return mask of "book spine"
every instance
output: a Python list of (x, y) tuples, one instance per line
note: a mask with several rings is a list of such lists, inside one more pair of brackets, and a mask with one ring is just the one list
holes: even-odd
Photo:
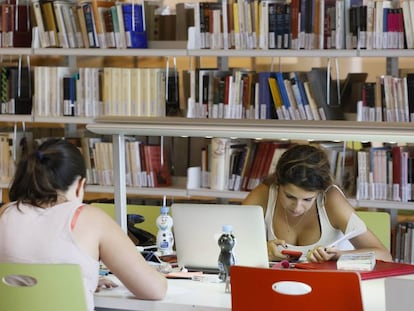
[(90, 49), (91, 48), (95, 48), (99, 47), (99, 42), (98, 42), (94, 19), (91, 3), (83, 3), (82, 6), (87, 34)]

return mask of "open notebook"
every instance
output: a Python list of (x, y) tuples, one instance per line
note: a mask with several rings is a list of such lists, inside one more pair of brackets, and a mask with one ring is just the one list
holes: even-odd
[(226, 224), (233, 226), (233, 232), (236, 238), (236, 244), (233, 250), (236, 258), (236, 264), (244, 266), (263, 267), (268, 267), (268, 262), (267, 249), (263, 209), (259, 206), (236, 205), (224, 204), (201, 204), (183, 203), (181, 204), (172, 204), (171, 211), (174, 223), (174, 234), (178, 264), (192, 270), (199, 270), (207, 272), (218, 272), (218, 258), (220, 251), (217, 241), (221, 233), (222, 226)]

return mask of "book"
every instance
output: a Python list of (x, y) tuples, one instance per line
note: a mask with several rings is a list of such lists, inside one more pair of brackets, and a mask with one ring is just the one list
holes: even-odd
[(58, 37), (58, 26), (56, 20), (53, 4), (53, 1), (49, 0), (40, 0), (42, 14), (45, 27), (45, 31), (48, 33), (50, 45), (52, 47), (59, 47), (60, 45)]
[(147, 48), (148, 44), (147, 39), (145, 28), (145, 24), (142, 5), (140, 4), (122, 3), (121, 7), (123, 16), (127, 47), (130, 48)]
[(276, 82), (274, 77), (273, 77), (271, 72), (259, 72), (258, 74), (259, 92), (258, 97), (259, 95), (259, 119), (274, 119), (278, 118), (276, 111), (276, 107), (279, 108), (279, 105), (275, 105), (272, 96), (273, 96), (269, 82), (269, 78), (274, 79), (272, 83), (277, 87)]
[(74, 34), (73, 33), (75, 47), (80, 48), (84, 48), (85, 46), (85, 39), (82, 32), (82, 28), (80, 18), (78, 12), (78, 5), (73, 3), (70, 7), (69, 12), (68, 10), (69, 16), (68, 21), (72, 26)]
[[(109, 11), (111, 7), (115, 5), (115, 1), (109, 0), (91, 0), (92, 9), (93, 13), (93, 19), (96, 31), (97, 38), (98, 42), (98, 46), (101, 48), (114, 47), (108, 45), (105, 29), (105, 19), (104, 15)], [(113, 42), (108, 42), (111, 43)]]
[(372, 271), (376, 265), (375, 252), (364, 252), (362, 253), (353, 253), (343, 254), (338, 258), (337, 263), (337, 269), (340, 270), (363, 271)]
[(227, 155), (228, 151), (227, 150), (230, 143), (230, 139), (226, 138), (213, 138), (211, 141), (211, 151), (210, 174), (210, 188), (217, 190), (227, 190), (229, 175), (228, 169), (229, 165)]
[(76, 77), (74, 76), (65, 76), (67, 77), (63, 77), (63, 115), (66, 116), (74, 116), (75, 114), (76, 91), (76, 87), (75, 89), (76, 83)]
[(16, 6), (12, 4), (4, 3), (2, 3), (1, 6), (1, 40), (1, 46), (4, 47), (13, 47), (13, 34), (15, 26), (15, 14)]
[(58, 32), (58, 36), (60, 47), (64, 48), (68, 48), (70, 47), (69, 42), (69, 33), (67, 29), (64, 21), (63, 12), (63, 7), (69, 7), (69, 2), (57, 0), (55, 0), (54, 2), (53, 0), (53, 5), (57, 26)]
[(30, 114), (32, 111), (32, 103), (33, 89), (32, 85), (33, 77), (32, 73), (29, 67), (25, 66), (20, 68), (16, 66), (8, 67), (9, 85), (9, 89), (10, 95), (9, 102), (8, 113), (13, 114)]
[(293, 110), (284, 81), (288, 73), (284, 73), (279, 71), (275, 73), (276, 75), (276, 79), (283, 105), (283, 110), (285, 115), (285, 119), (290, 120), (296, 120), (296, 115), (294, 111), (293, 113)]
[(69, 47), (74, 48), (83, 47), (83, 43), (80, 31), (78, 16), (76, 12), (76, 4), (68, 3), (68, 5), (62, 6), (62, 13), (65, 27), (68, 39)]
[(31, 47), (32, 43), (32, 29), (33, 25), (31, 12), (29, 2), (25, 2), (23, 3), (19, 3), (15, 5), (14, 12), (14, 27), (12, 31), (12, 38), (11, 42), (13, 47)]
[(171, 178), (168, 160), (166, 150), (159, 145), (151, 144), (145, 144), (143, 147), (145, 162), (146, 169), (148, 178), (148, 187), (165, 187), (171, 185)]
[(35, 23), (35, 24), (37, 28), (40, 45), (40, 47), (44, 48), (50, 46), (49, 36), (45, 30), (45, 24), (43, 20), (42, 12), (41, 7), (40, 0), (32, 0), (32, 6)]
[(337, 92), (336, 81), (331, 79), (330, 74), (328, 76), (327, 68), (314, 68), (307, 72), (307, 75), (310, 88), (312, 89), (312, 93), (315, 99), (320, 114), (325, 116), (327, 120), (343, 120), (344, 118), (343, 112), (341, 109), (340, 102), (338, 99), (339, 94)]
[[(410, 264), (393, 262), (389, 262), (380, 260), (376, 260), (375, 268), (371, 271), (358, 271), (362, 280), (366, 280), (385, 277), (412, 274), (414, 274), (414, 265)], [(315, 263), (307, 262), (295, 263), (294, 268), (298, 269), (317, 270), (337, 270), (337, 261), (327, 261), (325, 262), (319, 262)]]
[(85, 23), (87, 42), (88, 42), (87, 47), (94, 48), (95, 48), (99, 47), (99, 43), (95, 26), (94, 19), (93, 9), (90, 0), (81, 0), (83, 1), (79, 3), (81, 11), (81, 12), (78, 11), (80, 19), (84, 19)]
[[(144, 3), (145, 25), (145, 27), (147, 34), (147, 40), (152, 41), (159, 40), (160, 36), (160, 16), (157, 12), (161, 10), (162, 5), (162, 1), (158, 0), (145, 0)], [(185, 36), (187, 33), (187, 28), (180, 30), (183, 32), (185, 31)], [(177, 18), (179, 13), (176, 5), (176, 10)], [(176, 41), (180, 39), (175, 38)], [(178, 18), (177, 20), (177, 26), (178, 24)], [(183, 5), (185, 3), (180, 3)], [(183, 16), (179, 18), (184, 18)], [(186, 38), (182, 40), (187, 40)]]

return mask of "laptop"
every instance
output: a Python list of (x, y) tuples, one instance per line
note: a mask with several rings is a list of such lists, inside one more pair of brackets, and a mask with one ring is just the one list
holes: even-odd
[(236, 244), (233, 250), (237, 264), (242, 266), (263, 267), (269, 267), (267, 251), (266, 233), (262, 206), (258, 206), (223, 204), (207, 204), (177, 203), (171, 205), (171, 211), (174, 224), (173, 228), (175, 241), (175, 245), (178, 265), (186, 268), (190, 271), (200, 271), (214, 273), (218, 273), (218, 260), (220, 249), (217, 242), (220, 235), (223, 225), (231, 225), (233, 229), (233, 233), (236, 239)]
[(230, 272), (232, 311), (259, 310), (308, 310), (329, 311), (333, 310), (338, 311), (363, 311), (363, 306), (359, 273), (348, 271), (335, 271), (284, 269), (256, 268), (252, 267), (232, 266)]

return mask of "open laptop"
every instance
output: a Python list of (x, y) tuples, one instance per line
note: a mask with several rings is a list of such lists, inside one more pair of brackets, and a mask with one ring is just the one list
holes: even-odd
[(174, 223), (173, 227), (178, 264), (190, 270), (197, 270), (214, 273), (218, 272), (218, 260), (220, 249), (217, 242), (220, 235), (223, 225), (231, 225), (236, 239), (236, 244), (233, 250), (236, 260), (236, 264), (244, 266), (263, 267), (268, 267), (268, 261), (266, 235), (263, 211), (262, 207), (257, 206), (222, 204), (203, 204), (181, 203), (179, 204), (172, 204), (171, 211)]
[(360, 283), (360, 278), (358, 273), (349, 271), (333, 271), (286, 269), (269, 269), (237, 266), (233, 266), (230, 271), (232, 311), (259, 310), (308, 310), (329, 311), (333, 310), (338, 311), (363, 311), (363, 304)]

